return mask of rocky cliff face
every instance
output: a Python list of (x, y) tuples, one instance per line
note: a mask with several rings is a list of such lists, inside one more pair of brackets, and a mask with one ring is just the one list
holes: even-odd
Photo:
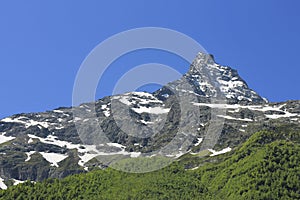
[[(248, 138), (253, 132), (263, 129), (270, 129), (279, 124), (291, 123), (300, 124), (300, 101), (291, 101), (280, 103), (270, 103), (248, 87), (246, 83), (238, 74), (236, 70), (217, 64), (210, 55), (199, 53), (186, 74), (180, 79), (168, 84), (152, 94), (144, 92), (133, 92), (115, 96), (109, 96), (92, 103), (85, 103), (75, 108), (58, 108), (54, 110), (40, 113), (19, 114), (0, 120), (0, 181), (8, 185), (29, 179), (34, 181), (38, 181), (50, 177), (63, 177), (73, 174), (82, 172), (107, 165), (94, 158), (101, 155), (136, 157), (153, 155), (150, 152), (158, 152), (166, 156), (177, 157), (185, 153), (190, 153), (210, 148), (217, 150), (233, 148)], [(159, 150), (172, 142), (171, 152), (166, 150)]]

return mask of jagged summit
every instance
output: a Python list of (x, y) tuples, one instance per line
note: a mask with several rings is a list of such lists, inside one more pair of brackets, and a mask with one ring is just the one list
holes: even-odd
[(189, 79), (192, 84), (196, 87), (194, 92), (200, 95), (209, 97), (209, 96), (213, 95), (216, 89), (220, 90), (226, 98), (228, 102), (232, 104), (237, 103), (245, 103), (260, 104), (269, 102), (264, 98), (262, 97), (253, 90), (249, 88), (247, 84), (239, 75), (237, 71), (227, 66), (224, 66), (216, 63), (213, 56), (209, 54), (202, 53), (200, 52), (192, 63), (189, 70), (185, 76), (185, 78)]

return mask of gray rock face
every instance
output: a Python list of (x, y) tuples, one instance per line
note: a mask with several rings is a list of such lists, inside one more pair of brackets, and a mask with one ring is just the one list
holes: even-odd
[[(267, 103), (267, 100), (259, 96), (256, 92), (249, 88), (246, 82), (238, 75), (237, 71), (227, 66), (218, 65), (211, 56), (201, 53), (199, 53), (196, 58), (192, 64), (190, 69), (186, 76), (196, 87), (195, 93), (205, 96), (212, 96), (214, 92), (213, 90), (220, 90), (227, 99), (228, 103), (233, 104), (239, 103), (254, 104), (260, 104)], [(206, 77), (209, 73), (211, 81), (207, 81), (208, 78)]]
[[(85, 103), (75, 108), (58, 108), (54, 110), (40, 113), (19, 114), (0, 120), (0, 176), (9, 186), (9, 181), (28, 180), (38, 181), (50, 177), (56, 177), (60, 178), (73, 174), (87, 171), (97, 167), (104, 167), (107, 165), (94, 158), (100, 155), (106, 155), (136, 157), (146, 155), (152, 155), (151, 152), (157, 152), (161, 154), (176, 157), (188, 152), (196, 152), (207, 148), (222, 149), (228, 147), (234, 148), (257, 130), (270, 129), (279, 124), (300, 124), (300, 101), (291, 101), (280, 103), (270, 103), (248, 87), (246, 83), (238, 74), (236, 70), (217, 64), (210, 55), (199, 53), (186, 74), (180, 79), (168, 84), (152, 94), (144, 92), (134, 92), (121, 95), (105, 97), (93, 103)], [(169, 145), (168, 149), (160, 150), (164, 147)]]

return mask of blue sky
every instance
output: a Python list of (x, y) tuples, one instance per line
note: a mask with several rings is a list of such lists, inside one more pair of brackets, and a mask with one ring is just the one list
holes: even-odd
[[(41, 1), (37, 0), (21, 1), (0, 1), (0, 66), (1, 70), (0, 87), (0, 118), (23, 112), (35, 112), (48, 110), (61, 106), (70, 106), (72, 102), (72, 90), (76, 74), (83, 60), (94, 47), (102, 41), (115, 34), (129, 29), (148, 26), (155, 26), (173, 29), (186, 34), (198, 41), (208, 52), (214, 54), (217, 62), (224, 65), (228, 65), (238, 70), (240, 74), (255, 91), (272, 101), (283, 101), (293, 99), (300, 99), (299, 87), (300, 83), (299, 75), (300, 69), (298, 58), (300, 42), (300, 0), (268, 0), (236, 1), (211, 0), (207, 1), (191, 0), (187, 1), (165, 0), (125, 0), (95, 1), (57, 0)], [(176, 69), (187, 70), (187, 65), (181, 60), (160, 52), (150, 51), (128, 56), (115, 63), (115, 72), (119, 69), (119, 75), (132, 65), (147, 63), (152, 61), (173, 65)], [(117, 77), (109, 76), (103, 80), (104, 87), (100, 84), (97, 97), (110, 94), (113, 81), (108, 81)]]

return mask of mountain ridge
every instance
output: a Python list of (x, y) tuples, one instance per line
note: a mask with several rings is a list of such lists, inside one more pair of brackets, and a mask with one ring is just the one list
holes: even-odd
[(92, 171), (86, 174), (72, 175), (63, 179), (48, 179), (35, 184), (28, 181), (23, 184), (9, 188), (7, 191), (0, 191), (0, 199), (15, 199), (19, 198), (32, 199), (37, 198), (44, 199), (48, 198), (61, 199), (171, 199), (281, 199), (299, 199), (300, 195), (299, 179), (300, 143), (300, 129), (299, 124), (296, 126), (279, 126), (272, 131), (261, 131), (254, 134), (250, 137), (248, 141), (238, 146), (235, 151), (214, 157), (203, 157), (197, 154), (193, 155), (189, 154), (183, 156), (169, 166), (158, 171), (143, 174), (127, 173), (109, 168), (104, 170), (98, 170)]
[[(106, 168), (107, 164), (96, 158), (100, 155), (120, 155), (131, 158), (150, 154), (169, 144), (177, 134), (179, 140), (185, 138), (188, 144), (175, 147), (176, 151), (171, 152), (163, 152), (163, 154), (176, 158), (188, 152), (197, 153), (201, 150), (201, 146), (216, 151), (233, 148), (245, 141), (255, 132), (262, 129), (271, 129), (279, 124), (296, 124), (300, 122), (300, 101), (290, 101), (279, 103), (270, 103), (249, 88), (246, 82), (232, 68), (216, 64), (213, 58), (209, 55), (199, 53), (186, 74), (180, 79), (170, 83), (153, 93), (139, 92), (132, 92), (121, 95), (109, 96), (90, 103), (84, 103), (75, 108), (62, 107), (46, 112), (18, 114), (0, 120), (0, 176), (3, 181), (15, 180), (15, 182), (28, 180), (39, 181), (48, 178), (61, 178), (73, 174), (82, 173), (97, 168)], [(211, 126), (212, 112), (215, 112), (215, 118), (224, 124), (216, 140), (206, 146), (207, 132)], [(95, 143), (98, 134), (94, 126), (100, 126), (107, 139), (101, 144)], [(192, 112), (186, 112), (186, 119), (181, 120), (180, 116), (185, 109)], [(78, 123), (84, 132), (89, 134), (85, 135), (78, 134)], [(126, 133), (141, 130), (140, 135), (131, 135)], [(74, 109), (82, 114), (82, 118), (74, 116)], [(97, 119), (90, 116), (94, 107)], [(183, 133), (187, 131), (191, 132), (187, 138)], [(135, 126), (128, 126), (130, 119)], [(119, 122), (117, 116), (115, 112), (119, 112)], [(154, 133), (150, 130), (158, 130), (158, 133)], [(181, 153), (180, 148), (184, 149)]]

